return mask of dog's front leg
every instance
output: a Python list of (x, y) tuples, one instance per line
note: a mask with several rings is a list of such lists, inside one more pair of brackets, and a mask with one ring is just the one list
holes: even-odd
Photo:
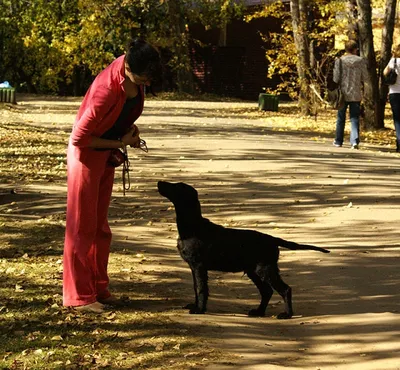
[(192, 275), (193, 285), (195, 296), (195, 303), (191, 303), (186, 305), (184, 308), (191, 310), (193, 309), (197, 309), (198, 307), (198, 299), (197, 286), (197, 282), (196, 275), (193, 268), (191, 268)]
[(197, 264), (194, 266), (190, 266), (192, 270), (193, 281), (195, 293), (195, 303), (194, 307), (190, 307), (189, 314), (202, 314), (206, 312), (207, 301), (209, 292), (208, 291), (208, 277), (207, 270), (201, 264)]

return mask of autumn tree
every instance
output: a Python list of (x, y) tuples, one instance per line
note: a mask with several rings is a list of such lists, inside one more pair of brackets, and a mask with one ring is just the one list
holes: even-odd
[[(2, 16), (0, 20), (0, 31), (2, 35), (0, 73), (4, 79), (9, 79), (13, 82), (20, 81), (24, 83), (30, 92), (36, 92), (42, 88), (52, 90), (57, 86), (59, 70), (64, 60), (53, 43), (54, 38), (53, 32), (62, 33), (64, 18), (58, 1), (46, 1), (40, 0), (33, 2), (12, 0), (0, 2), (0, 12)], [(57, 28), (60, 22), (61, 27)]]
[(192, 93), (196, 90), (193, 81), (193, 76), (191, 63), (190, 48), (191, 44), (197, 40), (191, 40), (189, 25), (192, 23), (201, 23), (207, 28), (217, 28), (222, 27), (233, 18), (242, 13), (242, 7), (240, 1), (232, 0), (194, 0), (190, 2), (183, 0), (161, 0), (165, 7), (168, 20), (167, 25), (167, 32), (162, 32), (164, 46), (168, 48), (172, 53), (172, 57), (171, 64), (176, 72), (177, 76), (177, 82), (179, 90), (185, 92)]
[[(269, 62), (268, 76), (281, 75), (283, 82), (278, 85), (278, 91), (287, 91), (293, 97), (298, 98), (303, 113), (309, 113), (312, 94), (306, 85), (317, 87), (314, 91), (319, 91), (328, 85), (328, 76), (331, 71), (333, 58), (337, 56), (339, 50), (335, 49), (334, 40), (339, 41), (345, 38), (357, 40), (360, 45), (360, 55), (366, 59), (368, 66), (368, 78), (366, 82), (364, 96), (365, 117), (364, 122), (367, 129), (378, 129), (383, 127), (384, 112), (388, 89), (382, 80), (382, 71), (389, 61), (391, 54), (397, 0), (349, 0), (345, 1), (303, 0), (290, 0), (291, 7), (290, 12), (283, 7), (282, 3), (278, 1), (267, 4), (262, 9), (247, 17), (248, 21), (260, 17), (274, 17), (282, 21), (282, 32), (273, 34), (260, 34), (266, 42), (266, 56)], [(374, 41), (372, 15), (372, 5), (377, 8), (384, 14), (381, 51), (377, 55)], [(310, 13), (318, 15), (313, 18), (314, 22), (310, 22)], [(296, 50), (295, 56), (292, 50)], [(294, 69), (297, 73), (293, 74)]]
[(173, 56), (173, 63), (177, 72), (177, 80), (178, 90), (189, 93), (194, 93), (195, 89), (193, 79), (190, 60), (189, 39), (189, 35), (188, 28), (185, 22), (184, 9), (182, 1), (178, 0), (170, 0), (166, 2), (167, 12), (170, 21), (171, 29), (171, 33), (169, 39), (171, 49), (174, 51)]
[[(360, 45), (360, 54), (367, 61), (368, 71), (368, 78), (364, 87), (364, 94), (363, 105), (365, 110), (364, 119), (364, 124), (367, 129), (379, 129), (384, 127), (384, 114), (387, 98), (388, 88), (383, 82), (382, 74), (385, 67), (390, 60), (392, 47), (397, 0), (386, 0), (384, 5), (382, 0), (349, 0), (350, 8), (354, 17), (353, 22), (349, 22), (356, 31), (357, 40)], [(383, 18), (383, 22), (379, 24), (379, 20), (374, 20), (378, 25), (382, 25), (382, 41), (380, 51), (379, 60), (376, 53), (377, 46), (374, 40), (372, 14), (372, 6), (382, 10)]]
[(310, 70), (311, 72), (310, 63), (310, 41), (308, 37), (307, 26), (308, 0), (291, 0), (290, 4), (292, 19), (293, 36), (298, 58), (297, 63), (297, 71), (299, 79), (299, 92), (300, 90), (299, 100), (301, 108), (303, 114), (309, 114), (310, 112), (309, 101), (310, 103), (309, 95), (310, 97), (309, 86), (311, 85)]
[(397, 4), (398, 0), (386, 0), (385, 5), (382, 33), (382, 42), (380, 55), (379, 68), (379, 104), (378, 111), (376, 115), (377, 122), (376, 127), (383, 127), (385, 106), (387, 98), (388, 90), (388, 86), (383, 83), (383, 71), (389, 61), (391, 57), (391, 51), (393, 43), (393, 38), (395, 23), (396, 12)]
[(247, 22), (260, 17), (268, 19), (272, 17), (282, 24), (282, 31), (278, 33), (261, 34), (262, 39), (266, 42), (266, 57), (269, 62), (268, 77), (281, 76), (282, 82), (277, 87), (277, 92), (286, 92), (293, 98), (297, 98), (304, 114), (317, 114), (317, 110), (312, 106), (312, 102), (319, 98), (316, 94), (322, 95), (323, 86), (326, 86), (333, 58), (338, 51), (333, 48), (335, 35), (343, 35), (346, 25), (344, 19), (335, 17), (337, 13), (344, 13), (345, 5), (344, 1), (311, 0), (291, 0), (290, 9), (286, 8), (282, 2), (276, 1), (264, 5), (262, 9), (246, 17)]
[(347, 18), (347, 26), (346, 28), (347, 30), (346, 35), (347, 33), (347, 38), (352, 40), (359, 41), (358, 15), (357, 0), (348, 0), (346, 5), (347, 15), (346, 20)]
[(364, 122), (367, 128), (378, 128), (378, 118), (377, 116), (379, 108), (379, 100), (378, 79), (376, 57), (374, 46), (374, 39), (372, 29), (372, 9), (370, 0), (357, 0), (358, 12), (358, 18), (359, 16), (358, 24), (360, 48), (360, 53), (362, 57), (364, 57), (367, 63), (367, 69), (368, 79), (364, 85), (364, 89), (363, 104), (365, 109)]
[(0, 5), (0, 78), (8, 79), (14, 83), (25, 84), (29, 92), (47, 92), (67, 93), (73, 87), (74, 94), (83, 94), (92, 78), (115, 58), (124, 52), (127, 41), (132, 37), (142, 36), (162, 50), (168, 49), (171, 56), (168, 62), (170, 67), (178, 77), (178, 86), (182, 91), (193, 92), (192, 74), (190, 62), (190, 57), (188, 24), (196, 20), (206, 25), (212, 24), (217, 27), (221, 22), (225, 22), (241, 8), (235, 0), (195, 0), (190, 3), (182, 0), (112, 0), (105, 2), (101, 0), (1, 0)]

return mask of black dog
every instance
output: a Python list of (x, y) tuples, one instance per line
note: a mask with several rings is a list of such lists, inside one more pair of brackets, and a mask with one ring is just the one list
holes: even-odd
[(248, 316), (264, 316), (268, 304), (274, 289), (283, 297), (285, 304), (285, 312), (279, 314), (278, 319), (287, 319), (293, 316), (291, 288), (280, 278), (278, 264), (279, 252), (278, 245), (293, 250), (314, 250), (329, 254), (329, 250), (309, 245), (298, 244), (252, 230), (244, 230), (228, 228), (215, 224), (207, 219), (202, 217), (200, 204), (197, 191), (192, 187), (184, 183), (173, 183), (158, 181), (158, 187), (159, 193), (170, 200), (175, 205), (177, 227), (179, 235), (177, 246), (182, 258), (188, 263), (192, 271), (195, 294), (195, 303), (187, 306), (192, 314), (205, 313), (208, 296), (208, 270), (214, 270), (228, 272), (237, 272), (244, 271), (257, 287), (261, 295), (261, 301), (259, 307), (249, 311)]

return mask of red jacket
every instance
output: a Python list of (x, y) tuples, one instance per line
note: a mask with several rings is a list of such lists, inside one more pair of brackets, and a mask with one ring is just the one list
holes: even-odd
[[(126, 95), (123, 86), (125, 78), (124, 54), (115, 60), (96, 77), (86, 94), (83, 100), (75, 120), (70, 139), (71, 144), (78, 147), (87, 147), (91, 141), (91, 136), (95, 136), (99, 137), (114, 125), (121, 112), (126, 100)], [(143, 84), (140, 87), (140, 102), (134, 106), (127, 122), (127, 129), (131, 126), (141, 114), (143, 110), (144, 98)]]

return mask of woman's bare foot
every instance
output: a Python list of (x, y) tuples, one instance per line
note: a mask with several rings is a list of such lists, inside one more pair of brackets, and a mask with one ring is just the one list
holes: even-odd
[(80, 312), (86, 312), (99, 313), (99, 314), (104, 312), (104, 305), (101, 303), (96, 301), (96, 302), (90, 304), (78, 306), (75, 306), (74, 309)]

